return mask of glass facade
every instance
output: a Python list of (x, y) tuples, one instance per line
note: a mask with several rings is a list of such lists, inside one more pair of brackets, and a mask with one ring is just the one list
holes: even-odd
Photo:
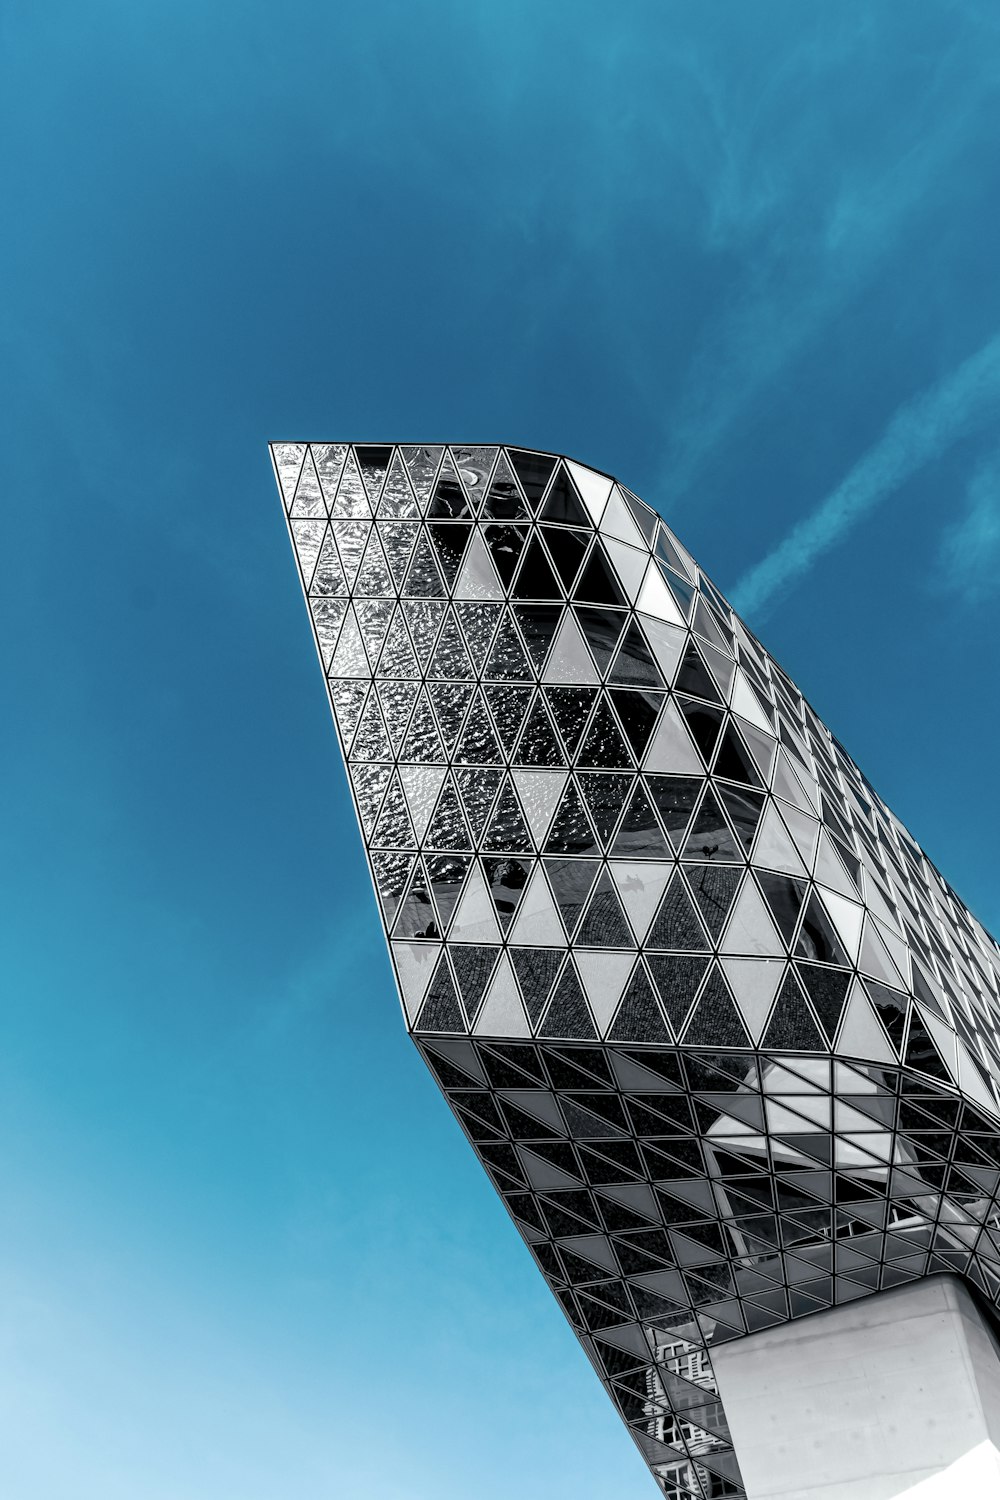
[(653, 510), (608, 476), (556, 455), (508, 447), (274, 443), (271, 451), (409, 1030), (665, 1494), (675, 1500), (744, 1495), (712, 1369), (713, 1346), (935, 1272), (961, 1273), (993, 1304), (1000, 1294), (1000, 953), (796, 689)]

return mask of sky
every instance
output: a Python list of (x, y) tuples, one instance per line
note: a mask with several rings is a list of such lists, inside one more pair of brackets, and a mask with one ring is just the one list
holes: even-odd
[(266, 449), (268, 439), (503, 441), (560, 451), (617, 475), (668, 519), (977, 915), (1000, 932), (996, 774), (1000, 632), (1000, 15), (990, 0), (852, 3), (545, 0), (242, 0), (13, 0), (0, 17), (4, 534), (0, 629), (7, 731), (0, 742), (5, 860), (0, 1062), (0, 1490), (10, 1500), (520, 1500), (623, 1500), (653, 1487), (568, 1327), (404, 1033)]

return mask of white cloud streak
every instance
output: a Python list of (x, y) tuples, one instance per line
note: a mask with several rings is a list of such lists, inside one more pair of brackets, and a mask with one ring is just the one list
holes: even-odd
[(980, 426), (1000, 408), (1000, 332), (935, 385), (898, 409), (879, 440), (859, 461), (814, 512), (799, 522), (779, 545), (741, 578), (732, 594), (733, 606), (743, 614), (757, 616), (814, 564), (818, 557), (841, 541), (846, 534), (928, 462), (943, 454), (962, 436)]
[(958, 593), (966, 603), (977, 604), (1000, 595), (1000, 454), (978, 468), (971, 480), (967, 492), (967, 509), (963, 518), (944, 530), (939, 553), (940, 573), (937, 582), (942, 591)]
[(796, 128), (766, 150), (747, 127), (745, 111), (728, 110), (711, 75), (702, 77), (720, 153), (728, 169), (708, 175), (709, 225), (706, 247), (732, 256), (734, 277), (731, 294), (703, 326), (678, 399), (669, 416), (669, 441), (657, 494), (674, 516), (694, 500), (700, 473), (734, 437), (835, 321), (877, 279), (902, 244), (911, 242), (936, 186), (945, 182), (983, 127), (983, 109), (995, 98), (995, 82), (986, 67), (955, 90), (956, 68), (967, 66), (965, 41), (938, 57), (928, 75), (919, 116), (887, 129), (879, 150), (872, 142), (867, 157), (850, 157), (850, 171), (829, 149), (825, 112), (796, 112), (797, 85), (806, 77), (816, 94), (843, 85), (843, 69), (859, 43), (858, 26), (849, 27), (835, 48), (806, 37), (784, 67), (777, 66), (760, 102), (765, 120), (784, 108)]

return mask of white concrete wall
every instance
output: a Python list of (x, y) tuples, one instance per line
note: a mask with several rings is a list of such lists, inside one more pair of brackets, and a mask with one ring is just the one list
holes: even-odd
[(722, 1346), (712, 1352), (712, 1360), (750, 1500), (1000, 1500), (1000, 1345), (959, 1280), (937, 1275), (914, 1285), (879, 1294)]

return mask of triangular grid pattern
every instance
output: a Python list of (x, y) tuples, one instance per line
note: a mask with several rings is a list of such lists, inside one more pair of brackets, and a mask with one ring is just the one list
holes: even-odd
[(667, 1496), (706, 1499), (744, 1494), (711, 1370), (711, 1345), (936, 1271), (963, 1273), (993, 1303), (1000, 1299), (1000, 953), (802, 697), (652, 509), (610, 477), (556, 455), (494, 445), (273, 444), (273, 460), (409, 1027)]

